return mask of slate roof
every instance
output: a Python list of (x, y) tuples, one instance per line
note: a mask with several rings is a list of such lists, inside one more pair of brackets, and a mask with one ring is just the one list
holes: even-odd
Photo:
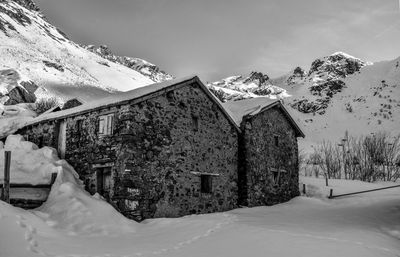
[(297, 136), (306, 137), (302, 131), (299, 126), (295, 121), (290, 113), (284, 106), (280, 100), (275, 100), (265, 97), (254, 98), (241, 100), (237, 101), (229, 101), (222, 104), (225, 109), (229, 110), (229, 112), (232, 116), (232, 118), (239, 127), (244, 119), (250, 118), (256, 115), (272, 108), (276, 107), (280, 108), (283, 112), (285, 116), (296, 131)]
[(164, 90), (167, 90), (171, 87), (186, 83), (190, 84), (196, 82), (212, 101), (218, 106), (225, 116), (239, 132), (239, 128), (232, 118), (232, 114), (224, 108), (221, 103), (208, 89), (197, 76), (193, 75), (177, 79), (176, 79), (141, 87), (130, 91), (117, 93), (107, 97), (89, 103), (85, 103), (79, 106), (72, 108), (55, 112), (46, 113), (35, 118), (26, 123), (23, 127), (40, 123), (51, 120), (62, 119), (87, 113), (92, 111), (123, 104), (133, 100), (143, 98), (144, 101), (149, 98), (144, 98), (147, 96), (152, 97), (150, 96)]

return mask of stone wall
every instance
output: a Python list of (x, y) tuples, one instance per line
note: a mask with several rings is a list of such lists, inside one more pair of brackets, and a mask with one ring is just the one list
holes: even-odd
[[(153, 217), (174, 217), (189, 214), (223, 211), (237, 207), (237, 183), (238, 141), (236, 129), (219, 108), (204, 92), (197, 83), (190, 85), (176, 88), (163, 94), (136, 104), (126, 104), (67, 118), (66, 147), (66, 159), (77, 171), (90, 192), (94, 193), (96, 189), (96, 169), (110, 166), (112, 179), (110, 195), (106, 196), (115, 207), (127, 216), (138, 220)], [(22, 129), (18, 133), (41, 146), (46, 145), (57, 147), (58, 137), (58, 121), (48, 121)], [(114, 113), (114, 133), (110, 136), (98, 136), (98, 115)], [(212, 173), (212, 193), (201, 193), (200, 188), (200, 173)]]
[[(243, 132), (239, 140), (244, 143), (240, 144), (239, 153), (239, 158), (240, 162), (239, 173), (239, 204), (244, 205), (253, 206), (270, 205), (286, 201), (294, 197), (299, 195), (298, 180), (298, 149), (295, 131), (279, 107), (274, 107), (247, 119), (243, 122), (241, 127)], [(276, 146), (276, 140), (278, 140), (278, 146)]]

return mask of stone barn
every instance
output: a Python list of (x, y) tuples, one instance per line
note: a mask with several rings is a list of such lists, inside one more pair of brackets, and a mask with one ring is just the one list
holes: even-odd
[(264, 97), (249, 99), (224, 103), (224, 107), (229, 111), (237, 124), (241, 129), (239, 132), (239, 163), (238, 172), (239, 205), (252, 206), (270, 205), (290, 200), (292, 198), (299, 195), (299, 186), (298, 182), (299, 170), (297, 137), (304, 137), (303, 133), (281, 102), (278, 100), (271, 100)]
[(280, 101), (272, 101), (266, 98), (249, 99), (221, 104), (196, 76), (182, 79), (169, 81), (140, 88), (108, 97), (92, 103), (81, 104), (73, 100), (70, 108), (44, 114), (35, 119), (29, 124), (16, 132), (40, 146), (51, 146), (58, 149), (59, 155), (73, 165), (90, 193), (99, 193), (117, 209), (127, 217), (137, 220), (155, 217), (175, 217), (189, 214), (206, 213), (229, 210), (241, 205), (248, 206), (270, 205), (286, 201), (299, 195), (298, 180), (298, 156), (297, 137), (305, 136)]
[(58, 149), (60, 157), (72, 164), (84, 182), (88, 191), (92, 193), (99, 192), (125, 216), (138, 220), (154, 217), (174, 217), (190, 214), (223, 211), (236, 208), (238, 200), (238, 142), (239, 128), (217, 99), (213, 96), (196, 76), (184, 79), (169, 81), (140, 88), (112, 96), (93, 103), (86, 103), (73, 108), (42, 115), (17, 132), (40, 146), (51, 146)]

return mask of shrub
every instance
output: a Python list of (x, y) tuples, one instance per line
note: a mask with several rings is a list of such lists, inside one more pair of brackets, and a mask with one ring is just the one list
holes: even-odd
[(395, 181), (400, 177), (400, 135), (396, 136), (391, 136), (386, 133), (376, 133), (368, 136), (352, 137), (346, 136), (341, 142), (337, 143), (324, 141), (323, 143), (316, 147), (314, 152), (309, 157), (307, 161), (322, 172), (326, 177), (339, 179), (344, 177), (346, 179), (356, 179), (370, 182), (378, 180)]
[(60, 103), (58, 99), (54, 97), (49, 97), (51, 98), (43, 98), (38, 100), (35, 104), (35, 106), (34, 111), (39, 115), (54, 107), (56, 107), (60, 105)]

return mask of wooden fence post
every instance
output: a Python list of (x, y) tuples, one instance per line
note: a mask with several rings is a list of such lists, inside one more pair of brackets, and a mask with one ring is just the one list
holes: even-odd
[(5, 151), (5, 158), (4, 175), (3, 194), (3, 200), (8, 203), (10, 203), (10, 171), (11, 155), (11, 151)]

